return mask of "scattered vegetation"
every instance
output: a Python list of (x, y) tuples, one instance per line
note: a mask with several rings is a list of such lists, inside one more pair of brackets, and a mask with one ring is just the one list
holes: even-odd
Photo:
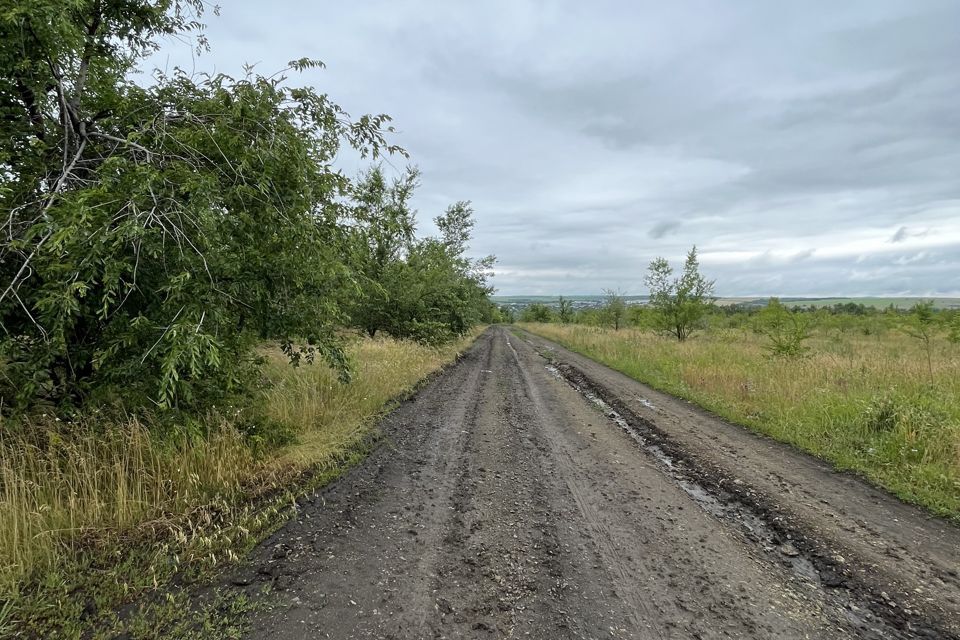
[[(905, 499), (922, 505), (937, 513), (960, 521), (960, 310), (937, 308), (932, 301), (919, 301), (909, 309), (845, 301), (833, 305), (785, 303), (773, 297), (764, 305), (713, 305), (714, 283), (701, 274), (695, 246), (687, 255), (682, 274), (676, 278), (667, 260), (659, 257), (651, 263), (646, 280), (651, 292), (648, 301), (626, 303), (623, 294), (608, 292), (603, 302), (569, 312), (562, 323), (555, 308), (539, 302), (526, 307), (519, 318), (526, 328), (617, 369), (656, 388), (697, 403), (727, 419), (752, 428), (833, 462), (840, 468), (854, 470)], [(623, 321), (611, 321), (611, 303)]]
[[(632, 327), (616, 332), (597, 325), (527, 324), (525, 328), (608, 365), (658, 389), (692, 401), (736, 423), (742, 424), (833, 462), (838, 468), (854, 470), (906, 500), (923, 505), (938, 514), (960, 520), (960, 350), (947, 337), (958, 312), (939, 311), (930, 316), (872, 309), (860, 315), (824, 310), (787, 312), (775, 303), (761, 312), (711, 308), (703, 321), (704, 331), (692, 340), (680, 341), (662, 337), (648, 307), (631, 307)], [(917, 333), (923, 325), (927, 338), (914, 339), (902, 330), (905, 322)], [(591, 320), (592, 314), (582, 314), (580, 319)]]
[(520, 317), (520, 321), (525, 322), (549, 322), (554, 321), (555, 315), (554, 311), (547, 305), (539, 303), (535, 303), (528, 306), (523, 310)]

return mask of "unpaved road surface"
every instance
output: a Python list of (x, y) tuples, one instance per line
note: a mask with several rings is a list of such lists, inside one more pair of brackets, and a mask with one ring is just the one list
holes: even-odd
[(300, 513), (255, 552), (251, 563), (230, 579), (236, 589), (258, 589), (266, 580), (273, 585), (268, 606), (255, 615), (252, 638), (955, 638), (960, 630), (960, 529), (937, 520), (811, 458), (737, 428), (539, 338), (496, 327), (486, 332), (464, 357), (382, 421), (383, 442), (363, 464), (301, 504)]

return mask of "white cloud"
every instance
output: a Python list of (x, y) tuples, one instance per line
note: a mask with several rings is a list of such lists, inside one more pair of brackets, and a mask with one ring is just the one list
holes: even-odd
[[(308, 55), (326, 61), (328, 70), (302, 75), (352, 113), (385, 112), (394, 116), (399, 142), (423, 170), (423, 187), (417, 198), (422, 230), (451, 200), (473, 199), (478, 219), (474, 250), (500, 255), (496, 284), (503, 293), (591, 293), (612, 286), (643, 293), (643, 271), (656, 254), (678, 260), (694, 242), (722, 294), (947, 294), (960, 290), (960, 187), (955, 174), (960, 162), (960, 71), (959, 4), (948, 0), (909, 3), (892, 0), (716, 3), (710, 0), (578, 3), (571, 0), (438, 3), (423, 0), (375, 1), (324, 7), (313, 15), (300, 1), (278, 0), (267, 9), (251, 0), (234, 0), (224, 5), (222, 18), (208, 17), (212, 53), (197, 59), (195, 68), (240, 73), (242, 62), (258, 62), (260, 71), (279, 69), (289, 60)], [(194, 66), (188, 48), (173, 41), (153, 60)], [(344, 166), (360, 168), (348, 155)]]

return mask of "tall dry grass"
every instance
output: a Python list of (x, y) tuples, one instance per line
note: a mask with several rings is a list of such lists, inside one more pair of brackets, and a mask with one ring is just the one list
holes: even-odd
[(142, 424), (133, 419), (125, 424), (114, 424), (98, 429), (79, 424), (72, 430), (39, 427), (43, 432), (0, 437), (0, 593), (14, 593), (23, 578), (50, 570), (71, 550), (71, 541), (112, 538), (133, 526), (188, 511), (219, 496), (234, 496), (256, 461), (240, 435), (226, 425), (206, 439), (159, 444)]
[(471, 343), (480, 332), (476, 332), (454, 344), (439, 348), (430, 348), (411, 342), (385, 339), (363, 340), (357, 343), (350, 353), (355, 375), (348, 385), (341, 385), (328, 368), (320, 366), (306, 367), (292, 375), (283, 355), (276, 351), (266, 353), (267, 361), (264, 371), (271, 384), (265, 394), (263, 409), (267, 417), (281, 423), (300, 426), (297, 445), (284, 450), (275, 461), (280, 464), (317, 464), (336, 456), (365, 434), (371, 419), (382, 411), (389, 400), (406, 392), (426, 376), (448, 362)]
[(941, 338), (935, 342), (932, 380), (922, 345), (906, 334), (893, 330), (867, 336), (857, 331), (817, 331), (808, 342), (809, 356), (796, 359), (770, 357), (762, 337), (745, 330), (715, 330), (685, 342), (634, 329), (614, 330), (572, 325), (530, 324), (526, 328), (663, 391), (690, 400), (726, 418), (828, 459), (840, 468), (854, 470), (908, 500), (924, 505), (940, 514), (960, 519), (960, 348)]
[[(389, 339), (357, 340), (348, 351), (356, 370), (351, 382), (343, 385), (329, 368), (320, 364), (291, 367), (278, 350), (264, 350), (266, 386), (254, 403), (257, 415), (265, 422), (285, 425), (293, 435), (293, 442), (276, 450), (251, 445), (248, 418), (235, 411), (228, 418), (214, 413), (204, 418), (205, 436), (160, 436), (136, 419), (120, 422), (95, 419), (71, 425), (43, 421), (25, 427), (0, 424), (0, 604), (16, 601), (25, 586), (68, 580), (55, 577), (59, 569), (76, 562), (78, 554), (92, 555), (92, 562), (109, 564), (116, 548), (127, 540), (139, 540), (180, 561), (182, 552), (197, 540), (212, 548), (207, 529), (229, 530), (231, 509), (297, 477), (308, 469), (331, 470), (365, 436), (374, 420), (390, 400), (410, 391), (422, 378), (454, 359), (479, 333), (475, 333), (454, 344), (437, 349)], [(221, 559), (235, 555), (229, 546), (238, 534), (232, 531), (219, 542), (229, 548), (217, 550)], [(0, 614), (0, 632), (11, 613), (7, 605)], [(157, 577), (146, 576), (145, 585)], [(71, 585), (56, 585), (66, 591)]]

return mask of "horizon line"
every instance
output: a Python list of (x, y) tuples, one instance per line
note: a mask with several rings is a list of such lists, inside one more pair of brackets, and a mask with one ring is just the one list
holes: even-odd
[[(960, 299), (960, 292), (948, 294), (864, 294), (860, 295), (840, 294), (818, 295), (804, 294), (800, 295), (788, 294), (728, 294), (711, 296), (715, 299), (731, 299), (735, 298), (756, 299), (782, 298), (815, 300), (832, 299), (864, 299), (869, 298), (892, 299)], [(497, 293), (491, 294), (490, 298), (524, 297), (535, 298), (533, 297), (552, 298), (565, 297), (569, 298), (584, 297), (604, 297), (605, 293), (564, 293), (550, 294), (528, 293)], [(649, 297), (648, 293), (641, 294), (623, 293), (622, 297)]]

